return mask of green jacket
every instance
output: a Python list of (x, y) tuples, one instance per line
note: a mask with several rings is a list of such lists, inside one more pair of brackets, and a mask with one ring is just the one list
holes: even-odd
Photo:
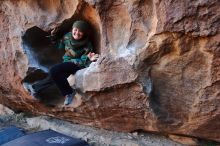
[(69, 33), (65, 34), (63, 38), (63, 39), (58, 42), (57, 47), (59, 49), (65, 49), (66, 52), (63, 57), (63, 62), (73, 62), (81, 67), (88, 67), (91, 62), (87, 55), (88, 53), (93, 51), (93, 48), (91, 43), (87, 38), (82, 40), (74, 40), (70, 31)]

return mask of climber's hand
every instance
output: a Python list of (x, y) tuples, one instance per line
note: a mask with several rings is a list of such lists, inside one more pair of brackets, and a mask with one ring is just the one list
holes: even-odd
[(57, 36), (55, 35), (59, 32), (57, 31), (60, 31), (61, 23), (59, 23), (55, 24), (55, 25), (51, 31), (50, 34), (52, 36)]
[(52, 35), (50, 36), (55, 36), (57, 32), (58, 28), (56, 27), (57, 28), (53, 28), (50, 33)]
[(99, 54), (96, 54), (91, 52), (87, 55), (90, 60), (91, 61), (95, 61), (99, 58)]

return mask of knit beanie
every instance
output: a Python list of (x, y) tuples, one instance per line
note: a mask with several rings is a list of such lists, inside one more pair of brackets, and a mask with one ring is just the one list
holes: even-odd
[(87, 32), (89, 28), (89, 24), (87, 22), (80, 20), (79, 21), (75, 21), (72, 26), (73, 29), (74, 27), (77, 28), (84, 33), (88, 33)]

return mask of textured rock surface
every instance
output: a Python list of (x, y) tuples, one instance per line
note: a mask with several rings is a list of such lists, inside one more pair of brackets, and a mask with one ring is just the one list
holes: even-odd
[[(94, 0), (79, 1), (65, 0), (49, 0), (31, 1), (20, 0), (16, 1), (10, 0), (1, 1), (0, 15), (1, 29), (0, 42), (0, 102), (13, 108), (32, 112), (38, 114), (48, 115), (78, 123), (120, 131), (130, 131), (141, 130), (188, 135), (220, 141), (220, 122), (220, 33), (220, 2), (216, 0), (177, 1), (173, 0), (118, 0), (114, 1)], [(49, 107), (41, 103), (34, 102), (22, 86), (22, 81), (25, 77), (31, 64), (27, 54), (25, 54), (21, 38), (29, 28), (36, 26), (45, 31), (49, 31), (57, 24), (71, 17), (75, 19), (82, 18), (90, 22), (96, 31), (95, 38), (100, 39), (100, 43), (96, 42), (96, 48), (102, 57), (88, 68), (78, 72), (76, 76), (76, 86), (85, 98), (81, 106), (75, 109), (64, 109), (60, 107)]]
[(5, 113), (0, 113), (0, 129), (9, 126), (13, 125), (23, 129), (26, 133), (31, 133), (48, 129), (51, 129), (63, 134), (73, 137), (81, 139), (87, 141), (90, 145), (95, 146), (120, 146), (124, 145), (129, 146), (147, 146), (145, 145), (154, 146), (162, 146), (166, 145), (173, 146), (184, 146), (177, 142), (172, 141), (167, 137), (145, 132), (146, 133), (126, 133), (106, 130), (98, 128), (91, 127), (72, 123), (57, 119), (46, 116), (40, 116), (34, 117), (29, 114), (19, 113), (15, 113), (6, 107), (5, 107), (0, 104), (0, 111)]

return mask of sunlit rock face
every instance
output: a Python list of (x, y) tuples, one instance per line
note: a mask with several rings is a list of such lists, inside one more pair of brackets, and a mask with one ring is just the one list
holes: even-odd
[[(78, 123), (120, 131), (133, 131), (137, 130), (154, 131), (164, 133), (173, 133), (193, 136), (220, 141), (220, 105), (220, 12), (218, 0), (183, 1), (151, 0), (100, 1), (90, 0), (83, 1), (71, 0), (44, 0), (38, 1), (32, 0), (28, 1), (22, 0), (3, 0), (0, 5), (0, 28), (1, 32), (0, 39), (0, 102), (15, 109), (44, 115), (48, 115)], [(83, 19), (88, 21), (93, 28), (92, 35), (95, 51), (102, 55), (97, 62), (91, 64), (89, 68), (78, 71), (75, 77), (75, 86), (84, 100), (78, 108), (63, 108), (58, 105), (49, 106), (43, 103), (33, 101), (23, 86), (24, 81), (33, 82), (46, 76), (48, 69), (54, 64), (61, 61), (62, 52), (53, 51), (46, 37), (55, 26), (61, 24), (61, 32), (68, 32), (73, 21), (77, 19)]]

